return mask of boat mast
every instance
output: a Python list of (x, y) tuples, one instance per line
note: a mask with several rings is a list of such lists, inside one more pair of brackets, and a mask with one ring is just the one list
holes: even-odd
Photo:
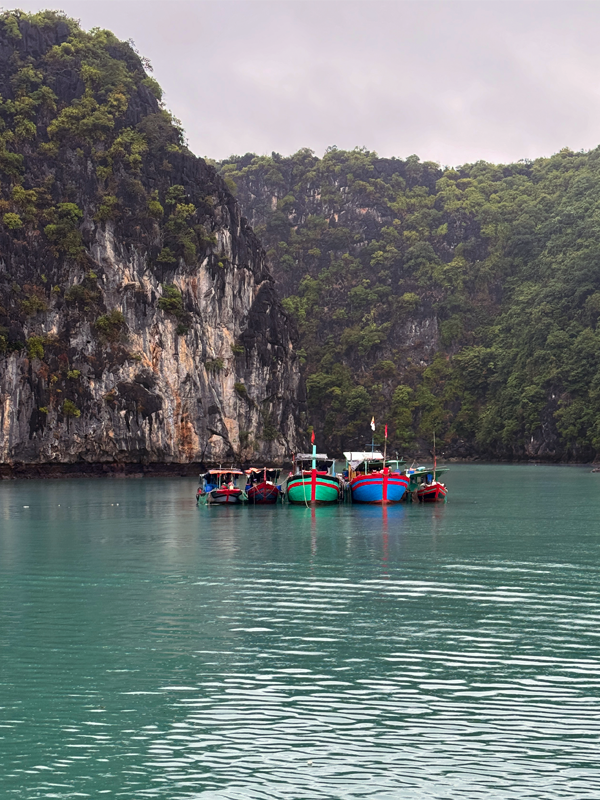
[(435, 429), (433, 432), (433, 446), (434, 468), (433, 477), (434, 483), (436, 480), (436, 446), (435, 433)]
[(384, 434), (384, 458), (383, 465), (385, 468), (386, 464), (387, 442), (387, 424), (385, 425)]
[(311, 437), (312, 445), (312, 458), (311, 481), (311, 504), (315, 505), (316, 499), (316, 453), (315, 434), (313, 429)]

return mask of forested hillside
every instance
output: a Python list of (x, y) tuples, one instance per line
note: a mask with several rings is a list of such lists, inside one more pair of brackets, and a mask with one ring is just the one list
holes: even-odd
[(506, 166), (481, 162), (449, 170), (411, 156), (407, 160), (385, 159), (363, 149), (346, 152), (331, 148), (321, 159), (305, 149), (290, 157), (244, 155), (218, 165), (266, 248), (287, 308), (298, 322), (308, 389), (311, 421), (332, 449), (364, 445), (371, 415), (390, 424), (393, 446), (407, 454), (426, 448), (435, 432), (447, 455), (477, 455), (505, 458), (592, 459), (600, 448), (600, 157), (600, 150), (579, 154), (566, 149), (551, 157)]

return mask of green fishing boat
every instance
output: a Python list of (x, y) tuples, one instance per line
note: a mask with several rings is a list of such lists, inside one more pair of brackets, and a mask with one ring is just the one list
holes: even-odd
[[(309, 454), (298, 454), (295, 458), (295, 473), (286, 480), (285, 493), (288, 503), (309, 506), (334, 504), (340, 502), (343, 498), (343, 482), (335, 473), (335, 460), (328, 458), (326, 454), (317, 454), (316, 447), (313, 442), (313, 452)], [(310, 469), (303, 468), (310, 464)]]

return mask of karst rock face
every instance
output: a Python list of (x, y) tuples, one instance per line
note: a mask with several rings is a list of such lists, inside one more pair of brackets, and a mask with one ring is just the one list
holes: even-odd
[(282, 462), (299, 443), (297, 424), (303, 413), (303, 391), (294, 347), (295, 333), (277, 298), (261, 245), (240, 213), (238, 205), (212, 167), (186, 150), (178, 127), (158, 103), (159, 90), (133, 49), (106, 32), (85, 33), (73, 22), (56, 14), (4, 16), (0, 24), (0, 331), (0, 464), (129, 463), (216, 463), (257, 459)]

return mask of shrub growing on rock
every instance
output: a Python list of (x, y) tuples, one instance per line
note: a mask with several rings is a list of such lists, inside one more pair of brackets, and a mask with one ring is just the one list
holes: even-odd
[(62, 406), (62, 412), (65, 417), (73, 417), (77, 418), (81, 416), (81, 412), (73, 402), (67, 399), (64, 402)]
[(36, 293), (29, 293), (26, 298), (20, 301), (19, 306), (21, 311), (25, 316), (30, 317), (47, 310), (48, 306), (45, 300)]
[(7, 212), (9, 213), (4, 214), (3, 221), (7, 228), (11, 230), (15, 230), (23, 226), (23, 222), (18, 214), (11, 212)]
[(125, 319), (123, 313), (117, 309), (113, 309), (112, 311), (99, 317), (96, 321), (94, 326), (101, 339), (110, 342), (116, 342), (120, 337), (125, 324)]
[(65, 291), (64, 297), (68, 304), (77, 304), (82, 305), (86, 308), (95, 303), (100, 297), (100, 292), (97, 285), (97, 278), (96, 274), (90, 271), (86, 275), (81, 284), (75, 284)]
[(41, 361), (44, 357), (44, 341), (42, 337), (36, 336), (31, 336), (27, 341), (27, 347), (28, 357), (31, 359), (37, 358)]
[(220, 358), (213, 359), (209, 359), (204, 362), (204, 365), (207, 372), (216, 373), (222, 371), (224, 366), (224, 361)]
[(83, 250), (82, 241), (78, 226), (83, 217), (83, 211), (74, 203), (60, 203), (48, 213), (52, 221), (44, 229), (44, 233), (52, 244), (54, 250), (57, 254), (62, 253), (75, 259)]
[(170, 314), (177, 317), (181, 317), (183, 313), (183, 298), (181, 292), (176, 285), (172, 284), (168, 285), (163, 284), (163, 295), (158, 301), (158, 307), (166, 313)]

